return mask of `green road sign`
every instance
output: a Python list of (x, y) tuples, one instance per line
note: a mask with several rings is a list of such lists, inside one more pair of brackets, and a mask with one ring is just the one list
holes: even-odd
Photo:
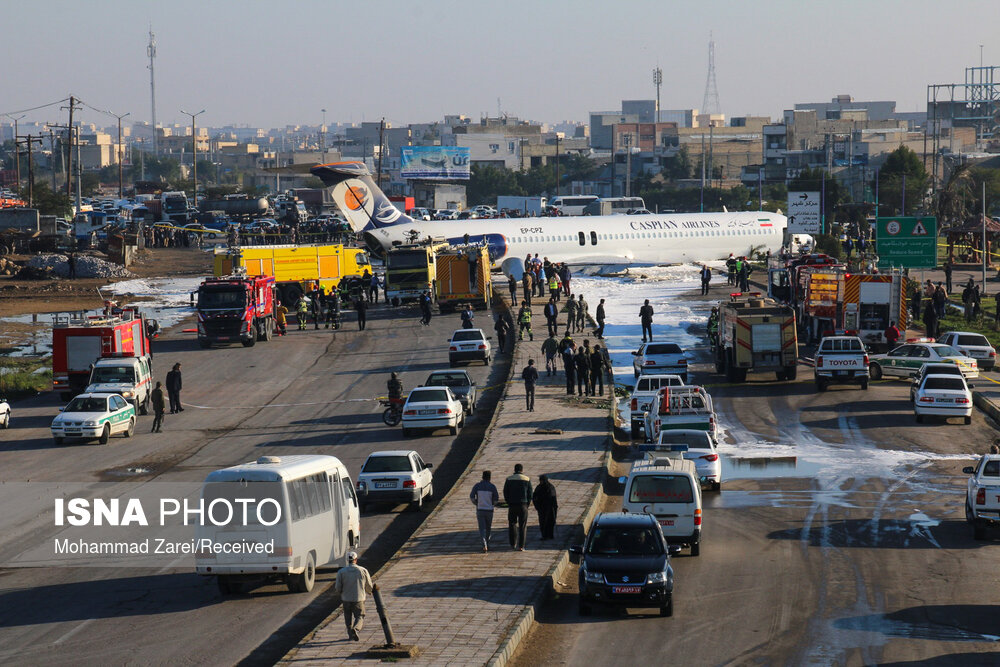
[(876, 250), (879, 260), (879, 269), (887, 269), (893, 267), (924, 269), (934, 268), (937, 264), (937, 225), (935, 217), (878, 217), (876, 221)]

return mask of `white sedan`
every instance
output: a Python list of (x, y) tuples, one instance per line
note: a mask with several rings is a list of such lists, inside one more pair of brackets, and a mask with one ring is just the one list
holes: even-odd
[(68, 438), (90, 440), (97, 440), (106, 445), (111, 435), (121, 433), (125, 438), (133, 436), (136, 419), (135, 407), (118, 394), (102, 393), (85, 393), (77, 396), (60, 412), (53, 421), (50, 428), (55, 444), (61, 444)]
[(715, 442), (707, 431), (699, 430), (675, 429), (660, 432), (658, 443), (653, 447), (653, 451), (670, 451), (671, 445), (685, 445), (689, 448), (684, 453), (682, 458), (694, 461), (699, 480), (713, 491), (721, 491), (722, 474), (721, 463)]
[(457, 434), (459, 428), (465, 426), (465, 414), (460, 400), (446, 387), (418, 387), (410, 392), (403, 407), (402, 426), (404, 438), (410, 435), (417, 429), (435, 429), (448, 427), (452, 435)]
[(432, 499), (434, 494), (433, 485), (432, 464), (424, 462), (417, 451), (409, 450), (374, 451), (367, 458), (357, 478), (357, 487), (361, 511), (374, 502), (407, 502), (416, 509), (422, 507), (424, 499)]
[(914, 410), (917, 422), (923, 422), (925, 416), (940, 416), (946, 419), (950, 417), (963, 417), (965, 424), (971, 424), (972, 402), (972, 395), (965, 381), (961, 376), (951, 375), (932, 375), (925, 375), (915, 392)]

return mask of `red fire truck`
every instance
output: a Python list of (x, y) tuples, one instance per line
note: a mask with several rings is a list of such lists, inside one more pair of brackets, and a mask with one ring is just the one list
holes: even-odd
[(236, 274), (205, 279), (199, 287), (197, 294), (198, 332), (199, 345), (207, 349), (214, 343), (229, 343), (239, 341), (246, 347), (254, 346), (257, 341), (269, 341), (274, 333), (275, 277), (262, 275), (254, 276)]
[(55, 316), (53, 327), (53, 389), (60, 392), (61, 398), (68, 399), (82, 392), (88, 384), (92, 364), (99, 358), (119, 356), (142, 356), (151, 354), (146, 319), (135, 309), (111, 310), (109, 306), (107, 315), (78, 318)]

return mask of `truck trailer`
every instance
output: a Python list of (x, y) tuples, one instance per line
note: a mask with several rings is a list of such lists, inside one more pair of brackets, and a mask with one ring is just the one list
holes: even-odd
[(467, 303), (476, 309), (489, 309), (492, 301), (492, 284), (490, 272), (490, 258), (488, 248), (485, 244), (452, 246), (439, 250), (436, 255), (436, 299), (441, 313), (453, 312), (463, 304)]
[(796, 379), (798, 350), (795, 312), (791, 307), (763, 297), (758, 293), (733, 293), (728, 301), (719, 302), (719, 333), (713, 348), (716, 372), (725, 374), (730, 382), (744, 382), (748, 372), (775, 372), (777, 380), (792, 380)]

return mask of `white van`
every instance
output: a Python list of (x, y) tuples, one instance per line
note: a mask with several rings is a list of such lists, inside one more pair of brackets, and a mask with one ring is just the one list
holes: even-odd
[[(205, 507), (214, 499), (230, 500), (237, 508), (243, 507), (235, 499), (253, 499), (245, 526), (241, 514), (236, 514), (228, 525), (218, 526), (202, 521), (195, 532), (199, 543), (195, 570), (201, 575), (216, 575), (220, 591), (225, 594), (236, 592), (244, 581), (275, 577), (282, 578), (292, 592), (308, 592), (314, 587), (316, 568), (347, 566), (347, 552), (360, 546), (360, 513), (353, 483), (345, 466), (335, 457), (323, 455), (296, 455), (284, 457), (264, 456), (255, 461), (209, 473), (202, 490)], [(234, 543), (251, 546), (262, 545), (249, 553), (238, 553), (225, 547)]]
[(633, 513), (646, 513), (655, 516), (668, 543), (689, 546), (693, 557), (700, 554), (700, 540), (702, 529), (702, 504), (701, 485), (694, 461), (683, 459), (684, 454), (689, 448), (685, 445), (670, 445), (668, 451), (653, 450), (647, 453), (645, 459), (634, 463), (628, 476), (624, 481), (623, 511)]
[(132, 404), (138, 414), (147, 414), (153, 385), (151, 356), (146, 355), (135, 357), (121, 357), (101, 358), (94, 362), (85, 393), (112, 393), (119, 394)]

